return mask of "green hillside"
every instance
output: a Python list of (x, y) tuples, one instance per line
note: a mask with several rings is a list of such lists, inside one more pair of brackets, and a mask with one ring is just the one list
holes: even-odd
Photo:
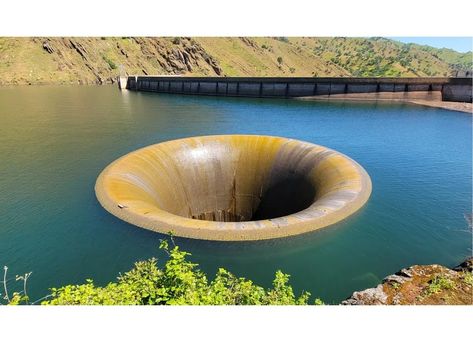
[(405, 44), (384, 38), (322, 37), (253, 37), (170, 38), (134, 37), (106, 38), (102, 37), (72, 38), (4, 38), (0, 39), (0, 85), (21, 84), (95, 84), (115, 82), (117, 75), (158, 75), (173, 74), (197, 76), (309, 76), (328, 77), (332, 76), (389, 77), (426, 77), (450, 76), (457, 70), (472, 70), (472, 52), (461, 53), (448, 49), (441, 49), (413, 44)]

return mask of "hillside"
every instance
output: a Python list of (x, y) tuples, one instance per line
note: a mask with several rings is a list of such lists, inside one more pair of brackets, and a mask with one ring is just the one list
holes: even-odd
[(235, 37), (183, 38), (122, 37), (118, 38), (91, 37), (83, 38), (4, 38), (0, 39), (0, 85), (19, 85), (56, 83), (61, 84), (97, 84), (114, 82), (118, 74), (139, 75), (147, 74), (152, 75), (175, 74), (198, 76), (355, 76), (409, 77), (450, 76), (454, 70), (471, 70), (472, 53), (459, 53), (452, 50), (402, 43), (382, 38), (363, 38), (341, 37), (332, 38), (308, 37), (301, 38), (271, 37), (239, 38)]

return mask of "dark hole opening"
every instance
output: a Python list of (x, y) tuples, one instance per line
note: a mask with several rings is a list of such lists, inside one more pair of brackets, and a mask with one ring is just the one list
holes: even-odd
[[(243, 211), (239, 214), (236, 210), (236, 202), (226, 210), (207, 211), (193, 214), (189, 217), (193, 219), (212, 221), (231, 222), (254, 221), (268, 219), (272, 219), (296, 213), (309, 207), (313, 202), (316, 196), (316, 192), (312, 182), (308, 180), (305, 176), (293, 174), (271, 185), (264, 193), (256, 210), (252, 211), (252, 206), (247, 206), (247, 210)], [(235, 202), (235, 195), (233, 201)]]
[(292, 214), (303, 210), (309, 207), (313, 202), (315, 198), (316, 192), (312, 182), (309, 181), (305, 176), (293, 175), (273, 185), (265, 192), (257, 209), (253, 214), (251, 221), (276, 218)]

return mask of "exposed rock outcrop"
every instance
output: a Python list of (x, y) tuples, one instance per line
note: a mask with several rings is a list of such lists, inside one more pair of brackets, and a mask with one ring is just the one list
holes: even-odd
[(451, 269), (436, 264), (423, 266), (415, 265), (388, 276), (376, 287), (353, 293), (351, 297), (342, 302), (342, 305), (431, 305), (442, 304), (446, 305), (463, 304), (473, 304), (473, 257), (471, 257), (453, 269)]
[(49, 41), (50, 40), (47, 40), (43, 42), (42, 46), (44, 50), (50, 54), (51, 54), (55, 51), (54, 50)]
[[(185, 75), (192, 74), (206, 76), (219, 76), (224, 74), (218, 60), (206, 51), (196, 40), (189, 38), (180, 38), (176, 40), (169, 38), (134, 37), (120, 38), (89, 37), (85, 38), (76, 37), (64, 38), (59, 37), (43, 38), (36, 37), (31, 39), (25, 38), (12, 39), (8, 42), (8, 52), (2, 52), (2, 43), (0, 39), (0, 85), (11, 84), (45, 84), (49, 83), (80, 84), (102, 84), (113, 83), (118, 75)], [(32, 54), (33, 62), (24, 56), (25, 48)], [(15, 70), (11, 69), (11, 65), (15, 65)], [(2, 72), (2, 64), (5, 68)]]

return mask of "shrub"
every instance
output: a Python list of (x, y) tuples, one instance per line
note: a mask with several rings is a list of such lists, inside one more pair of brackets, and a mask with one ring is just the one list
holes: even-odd
[(463, 276), (463, 280), (467, 285), (472, 286), (473, 286), (473, 273), (468, 271), (465, 271)]
[[(223, 268), (218, 269), (214, 280), (209, 282), (205, 274), (198, 269), (198, 265), (187, 260), (189, 253), (182, 251), (176, 246), (171, 249), (166, 241), (161, 241), (160, 248), (169, 254), (169, 258), (162, 269), (158, 268), (156, 259), (151, 259), (135, 263), (134, 268), (124, 274), (119, 276), (117, 282), (112, 282), (103, 287), (94, 285), (93, 280), (86, 280), (86, 284), (78, 285), (69, 285), (52, 290), (51, 299), (41, 302), (46, 305), (303, 305), (308, 304), (310, 294), (304, 291), (299, 297), (295, 296), (292, 287), (288, 284), (289, 276), (277, 270), (271, 289), (265, 289), (244, 278), (238, 277)], [(318, 305), (324, 303), (319, 299), (315, 299), (314, 304)]]
[(283, 58), (281, 57), (277, 57), (277, 61), (279, 65), (282, 65), (283, 61)]
[(443, 275), (438, 276), (437, 274), (430, 282), (427, 288), (424, 293), (427, 295), (435, 294), (441, 291), (441, 290), (452, 289), (454, 286), (454, 282), (447, 277)]
[(106, 63), (107, 62), (108, 66), (109, 64), (110, 69), (114, 70), (115, 68), (116, 70), (117, 66), (112, 60), (108, 58), (105, 55), (102, 57)]

